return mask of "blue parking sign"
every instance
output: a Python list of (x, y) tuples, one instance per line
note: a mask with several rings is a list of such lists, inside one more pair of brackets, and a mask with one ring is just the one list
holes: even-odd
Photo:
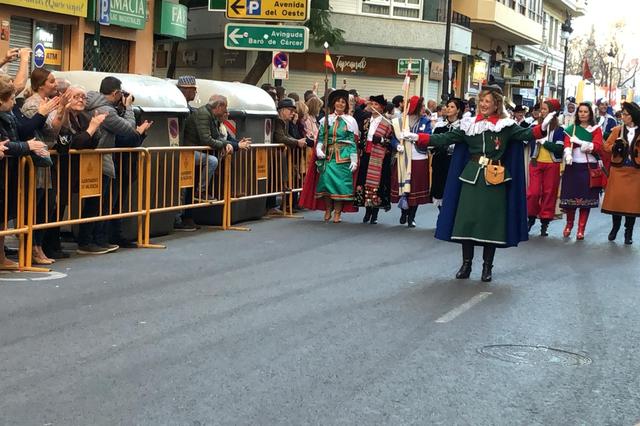
[(45, 49), (43, 44), (41, 43), (37, 43), (39, 44), (36, 44), (33, 50), (33, 57), (34, 63), (37, 68), (40, 68), (44, 66), (45, 60)]
[(260, 15), (261, 13), (261, 0), (247, 0), (247, 5), (246, 9), (247, 11), (247, 15)]

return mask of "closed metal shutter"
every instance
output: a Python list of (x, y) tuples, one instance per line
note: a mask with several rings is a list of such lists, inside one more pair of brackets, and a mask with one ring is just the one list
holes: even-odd
[[(10, 22), (10, 37), (9, 44), (10, 48), (23, 48), (25, 47), (32, 48), (33, 36), (33, 20), (26, 18), (12, 16)], [(10, 75), (15, 76), (19, 66), (19, 61), (14, 61), (8, 65), (8, 71)], [(32, 62), (29, 63), (29, 73), (33, 67)]]

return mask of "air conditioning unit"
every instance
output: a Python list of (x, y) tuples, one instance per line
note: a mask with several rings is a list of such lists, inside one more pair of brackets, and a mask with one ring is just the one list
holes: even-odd
[(523, 76), (524, 75), (528, 75), (526, 76), (533, 74), (534, 70), (534, 65), (532, 61), (517, 61), (519, 62), (514, 62), (513, 67), (513, 75), (519, 75)]

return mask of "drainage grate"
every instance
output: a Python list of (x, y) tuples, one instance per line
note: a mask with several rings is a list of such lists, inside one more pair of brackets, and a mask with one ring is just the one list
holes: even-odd
[(518, 364), (538, 365), (545, 364), (553, 364), (569, 366), (580, 366), (592, 364), (592, 359), (584, 355), (560, 349), (544, 346), (522, 345), (490, 345), (479, 348), (478, 352), (484, 356), (501, 360), (507, 362)]

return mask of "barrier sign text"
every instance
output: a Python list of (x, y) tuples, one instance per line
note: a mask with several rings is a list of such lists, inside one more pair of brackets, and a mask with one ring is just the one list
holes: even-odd
[(180, 188), (189, 188), (194, 186), (194, 179), (195, 157), (195, 151), (181, 151), (180, 154), (180, 165), (179, 170)]
[(80, 155), (80, 183), (79, 192), (80, 198), (101, 196), (102, 192), (102, 159), (100, 154), (83, 154)]
[(255, 151), (256, 157), (256, 179), (259, 180), (268, 179), (268, 158), (266, 149), (259, 149)]

